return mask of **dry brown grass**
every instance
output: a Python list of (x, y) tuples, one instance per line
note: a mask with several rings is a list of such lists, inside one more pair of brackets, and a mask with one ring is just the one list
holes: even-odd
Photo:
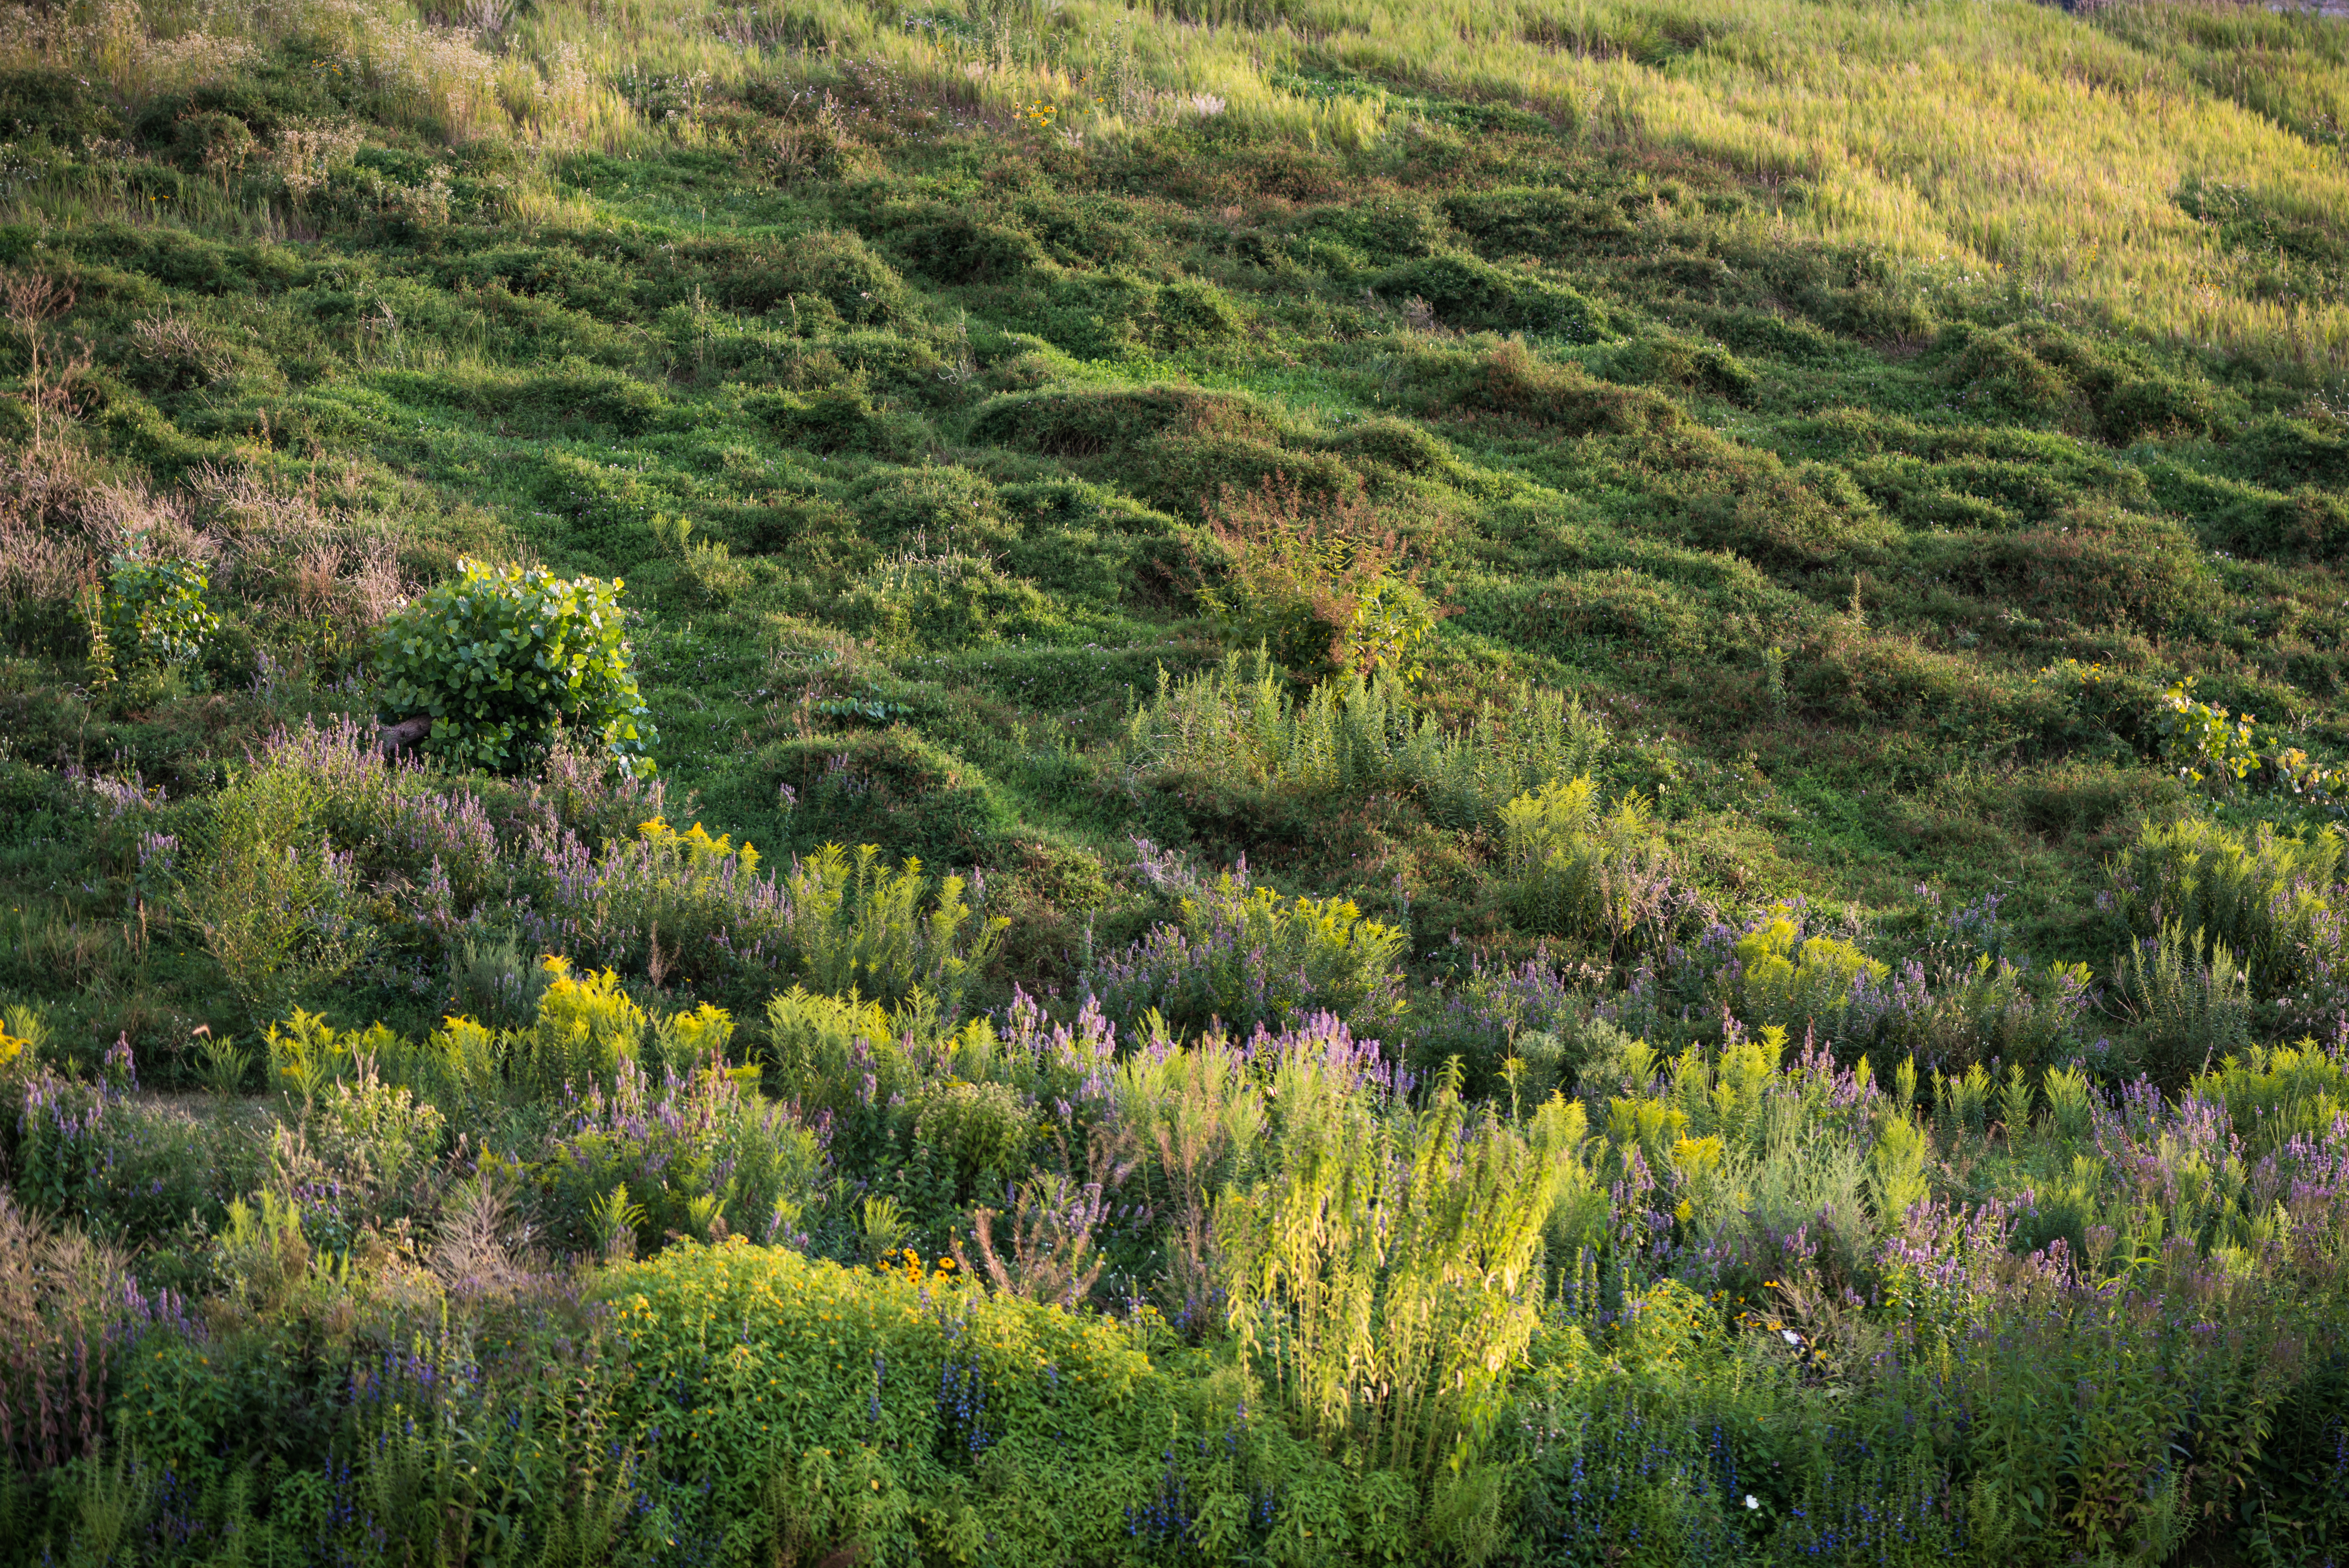
[(98, 1452), (116, 1336), (109, 1332), (139, 1295), (127, 1253), (73, 1227), (53, 1228), (25, 1209), (10, 1191), (0, 1188), (0, 1456), (28, 1469), (45, 1469)]

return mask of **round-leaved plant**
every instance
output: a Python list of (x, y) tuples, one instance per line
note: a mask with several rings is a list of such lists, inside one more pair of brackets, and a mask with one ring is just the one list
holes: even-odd
[(637, 687), (617, 602), (623, 583), (589, 577), (564, 580), (542, 569), (496, 568), (467, 560), (462, 576), (420, 595), (384, 626), (377, 652), (380, 712), (388, 724), (428, 717), (433, 721), (425, 748), (455, 763), (494, 769), (513, 766), (525, 752), (548, 743), (557, 726), (597, 735), (611, 752), (639, 772), (649, 771), (657, 732)]
[(207, 576), (200, 568), (187, 562), (150, 557), (135, 547), (113, 557), (102, 613), (103, 630), (115, 649), (129, 659), (167, 665), (193, 664), (220, 623), (206, 603)]

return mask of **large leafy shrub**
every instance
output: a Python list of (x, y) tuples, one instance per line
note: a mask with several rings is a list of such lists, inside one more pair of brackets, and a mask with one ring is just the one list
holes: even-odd
[(623, 583), (595, 578), (560, 579), (542, 568), (494, 568), (468, 560), (460, 578), (427, 592), (385, 625), (376, 656), (382, 714), (388, 721), (430, 717), (425, 748), (460, 765), (505, 769), (551, 742), (558, 727), (596, 735), (606, 748), (637, 769), (647, 769), (657, 733), (638, 690), (617, 602)]

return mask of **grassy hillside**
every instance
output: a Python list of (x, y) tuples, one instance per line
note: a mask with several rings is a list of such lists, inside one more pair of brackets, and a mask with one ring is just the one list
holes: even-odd
[[(2322, 1562), (2341, 1550), (2340, 1293), (2349, 953), (2336, 828), (2349, 761), (2349, 24), (2235, 4), (1346, 3), (557, 5), (114, 4), (0, 13), (0, 976), (8, 1224), (63, 1261), (2, 1300), (34, 1347), (0, 1370), (1, 1538), (178, 1562), (351, 1552), (427, 1483), (371, 1470), (373, 1525), (308, 1486), (378, 1439), (350, 1369), (446, 1308), (429, 1362), (509, 1327), (586, 1389), (547, 1498), (630, 1498), (595, 1534), (405, 1538), (411, 1560), (987, 1558), (1050, 1423), (938, 1408), (703, 1452), (660, 1442), (663, 1394), (597, 1357), (657, 1343), (694, 1380), (689, 1313), (858, 1315), (855, 1367), (899, 1355), (944, 1389), (1009, 1387), (903, 1314), (978, 1312), (1006, 1367), (1093, 1359), (1133, 1398), (1086, 1408), (1114, 1462), (1067, 1482), (1073, 1536), (999, 1546), (999, 1561), (1590, 1557), (1651, 1531), (1659, 1561), (1889, 1550), (1851, 1510), (1899, 1491), (1909, 1549), (2013, 1560)], [(652, 741), (634, 771), (581, 731), (484, 770), (433, 743), (383, 761), (400, 640), (467, 560), (614, 580)], [(169, 1331), (161, 1357), (214, 1403), (173, 1432), (119, 1366), (69, 1431), (44, 1401), (72, 1355)], [(2037, 1456), (2021, 1362), (2095, 1361), (2166, 1370)], [(129, 601), (128, 561), (193, 567), (213, 624), (168, 658)], [(1427, 1241), (1428, 1278), (1361, 1240), (1440, 1187), (1476, 1217)], [(1317, 1269), (1353, 1282), (1380, 1344), (1314, 1340)], [(517, 1361), (476, 1384), (486, 1410), (570, 1410)], [(240, 1426), (303, 1411), (237, 1501)], [(1319, 1183), (1326, 1152), (1379, 1189), (1349, 1232)], [(1148, 1460), (1166, 1422), (1246, 1459)], [(209, 1343), (251, 1377), (232, 1389), (181, 1364)], [(1579, 1491), (1601, 1458), (1639, 1505)]]
[[(1618, 732), (1605, 782), (1651, 794), (1709, 891), (1899, 907), (1919, 881), (2002, 892), (2038, 945), (2106, 962), (2115, 940), (2086, 911), (2112, 832), (2165, 797), (2152, 711), (2173, 680), (2323, 748), (2333, 741), (2341, 438), (2333, 415), (2339, 28), (2241, 10), (1802, 7), (1692, 20), (1645, 10), (1409, 29), (1383, 13), (1134, 18), (1060, 10), (513, 18), (470, 35), (353, 13), (46, 19), (18, 29), (10, 264), (60, 288), (41, 397), (19, 402), (18, 529), (85, 517), (79, 540), (11, 552), (20, 758), (141, 775), (176, 794), (358, 666), (367, 623), (468, 551), (628, 577), (671, 780), (740, 835), (792, 851), (837, 836), (1010, 871), (1045, 928), (1123, 869), (1133, 833), (1329, 891), (1407, 890), (1421, 936), (1506, 937), (1468, 846), (1398, 801), (1320, 835), (1298, 794), (1229, 777), (1206, 794), (1104, 745), (1132, 701), (1247, 639), (1200, 615), (1219, 497), (1294, 484), (1309, 511), (1353, 496), (1446, 614), (1418, 689), (1447, 723), (1523, 681), (1575, 693)], [(142, 526), (217, 558), (233, 613), (203, 700), (78, 704), (61, 587)], [(664, 546), (656, 518), (688, 521), (729, 563)], [(2042, 675), (2067, 659), (2105, 666), (2092, 701)], [(871, 776), (888, 809), (837, 789)]]

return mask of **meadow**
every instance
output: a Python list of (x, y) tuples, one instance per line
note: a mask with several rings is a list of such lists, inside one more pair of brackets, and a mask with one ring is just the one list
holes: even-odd
[(2349, 1555), (2349, 20), (2218, 0), (56, 0), (0, 14), (0, 1561), (108, 1564), (2341, 1563)]

